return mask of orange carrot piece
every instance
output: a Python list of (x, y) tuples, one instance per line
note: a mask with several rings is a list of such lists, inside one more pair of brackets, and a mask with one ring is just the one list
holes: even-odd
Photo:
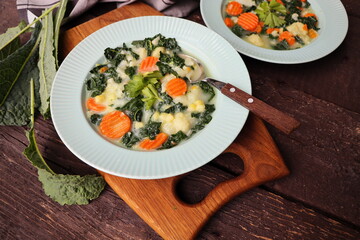
[(157, 149), (159, 147), (168, 139), (168, 135), (164, 133), (159, 133), (155, 138), (154, 140), (149, 140), (151, 139), (147, 138), (141, 141), (139, 145), (140, 147), (141, 148), (147, 150)]
[(145, 58), (144, 58), (141, 63), (139, 68), (139, 72), (143, 73), (146, 72), (150, 72), (158, 70), (158, 66), (155, 64), (160, 60), (157, 57), (149, 56)]
[(186, 93), (187, 89), (187, 86), (186, 81), (180, 78), (175, 78), (171, 80), (166, 84), (166, 90), (167, 94), (171, 96), (171, 97), (175, 97), (180, 96)]
[(303, 29), (304, 31), (308, 31), (308, 29), (307, 24), (304, 24)]
[(309, 37), (313, 39), (317, 37), (318, 35), (318, 33), (313, 29), (309, 29), (308, 33)]
[(281, 30), (278, 28), (268, 28), (266, 31), (267, 34), (271, 34), (274, 30), (275, 31), (279, 32)]
[(238, 25), (239, 25), (244, 29), (250, 31), (254, 31), (257, 26), (259, 22), (259, 20), (256, 14), (249, 12), (242, 14), (238, 17)]
[(234, 22), (230, 19), (232, 18), (228, 18), (228, 17), (224, 19), (224, 22), (226, 26), (230, 28), (234, 26)]
[(105, 66), (99, 69), (100, 74), (101, 73), (103, 73), (108, 70), (108, 67)]
[(231, 1), (233, 2), (229, 2), (226, 8), (227, 15), (228, 14), (232, 16), (235, 16), (241, 14), (243, 10), (242, 6), (239, 2), (235, 1)]
[(107, 137), (112, 139), (116, 139), (120, 138), (124, 135), (129, 131), (131, 130), (131, 119), (124, 113), (120, 111), (113, 111), (103, 116), (101, 123), (100, 121), (99, 129), (101, 134)]
[(254, 32), (259, 33), (262, 31), (262, 27), (259, 23), (254, 30)]
[(283, 0), (276, 0), (276, 2), (281, 3), (279, 4), (283, 5), (285, 4), (281, 1)]
[(86, 103), (87, 108), (94, 111), (100, 112), (105, 110), (106, 108), (106, 106), (96, 103), (95, 99), (93, 98), (89, 98)]
[(305, 17), (313, 17), (317, 18), (317, 16), (313, 13), (308, 13), (303, 16)]
[(280, 34), (279, 39), (279, 41), (281, 41), (285, 39), (288, 43), (290, 46), (294, 44), (295, 44), (296, 41), (294, 36), (293, 35), (293, 34), (288, 31), (284, 31), (284, 32)]

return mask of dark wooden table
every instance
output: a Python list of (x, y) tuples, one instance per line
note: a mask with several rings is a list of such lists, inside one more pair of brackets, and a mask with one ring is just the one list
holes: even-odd
[[(306, 64), (284, 65), (262, 62), (242, 55), (250, 73), (254, 95), (268, 103), (296, 117), (302, 124), (299, 129), (288, 136), (269, 126), (268, 128), (279, 148), (291, 173), (288, 177), (258, 187), (236, 198), (217, 212), (201, 232), (197, 239), (360, 239), (360, 47), (360, 0), (343, 0), (349, 19), (349, 31), (343, 43), (333, 52), (324, 58)], [(61, 206), (51, 200), (43, 193), (35, 168), (30, 165), (22, 154), (27, 142), (24, 132), (25, 127), (8, 127), (0, 126), (0, 202), (0, 239), (161, 239), (146, 223), (144, 223), (108, 186), (99, 198), (84, 206)], [(185, 201), (192, 203), (200, 200), (217, 183), (241, 174), (240, 160), (235, 156), (227, 154), (196, 170), (183, 180), (178, 187), (179, 196)], [(76, 158), (62, 143), (57, 135), (51, 121), (45, 121), (39, 116), (36, 121), (36, 133), (41, 152), (54, 170), (59, 173), (87, 174), (96, 172)], [(19, 20), (15, 6), (15, 0), (0, 2), (0, 34), (8, 27), (15, 26)], [(79, 18), (64, 27), (66, 29), (113, 9), (115, 5), (102, 3), (98, 5)], [(195, 10), (188, 18), (203, 24), (199, 10)]]

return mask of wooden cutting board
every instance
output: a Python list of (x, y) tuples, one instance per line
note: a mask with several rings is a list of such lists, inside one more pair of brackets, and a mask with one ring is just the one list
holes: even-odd
[[(244, 162), (244, 171), (242, 175), (219, 184), (199, 203), (190, 205), (183, 202), (177, 197), (175, 190), (176, 184), (184, 175), (170, 178), (155, 180), (137, 180), (118, 177), (101, 172), (106, 181), (119, 196), (148, 224), (161, 236), (165, 239), (177, 239), (182, 240), (195, 238), (198, 233), (210, 217), (222, 206), (236, 196), (258, 185), (287, 175), (289, 172), (273, 140), (262, 121), (251, 113), (241, 133), (236, 139), (224, 152), (231, 152), (237, 154)], [(142, 3), (133, 3), (105, 14), (67, 31), (62, 35), (61, 46), (61, 52), (64, 57), (83, 39), (95, 31), (107, 25), (124, 19), (141, 16), (162, 14), (149, 6)], [(121, 44), (121, 38), (118, 43)]]

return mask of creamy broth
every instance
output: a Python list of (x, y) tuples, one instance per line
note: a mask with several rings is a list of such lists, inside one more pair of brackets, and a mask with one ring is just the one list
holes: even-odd
[(306, 0), (234, 0), (226, 0), (223, 5), (223, 17), (225, 25), (230, 28), (232, 32), (247, 42), (259, 47), (278, 50), (289, 50), (301, 48), (309, 44), (318, 37), (318, 21), (317, 16), (312, 9), (310, 3)]
[(87, 116), (90, 122), (101, 135), (117, 145), (135, 150), (147, 150), (168, 149), (191, 137), (196, 133), (204, 128), (212, 119), (211, 115), (215, 108), (215, 91), (211, 86), (203, 82), (191, 85), (188, 79), (197, 80), (205, 70), (192, 59), (181, 54), (181, 49), (174, 38), (167, 38), (159, 34), (153, 37), (138, 41), (133, 41), (131, 45), (114, 48), (108, 48), (104, 50), (105, 61), (97, 65), (91, 70), (88, 78), (85, 82)]

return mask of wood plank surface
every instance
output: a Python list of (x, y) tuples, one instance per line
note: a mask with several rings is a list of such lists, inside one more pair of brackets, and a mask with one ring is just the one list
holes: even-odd
[[(287, 66), (267, 63), (242, 56), (249, 70), (254, 91), (254, 95), (303, 121), (302, 126), (290, 136), (286, 136), (269, 126), (268, 127), (292, 173), (289, 177), (259, 187), (236, 198), (216, 213), (200, 233), (199, 239), (360, 239), (359, 220), (359, 167), (360, 163), (359, 144), (359, 107), (358, 55), (360, 44), (355, 41), (360, 35), (358, 10), (360, 6), (358, 0), (342, 0), (349, 14), (349, 33), (343, 44), (332, 54), (312, 63), (289, 66), (298, 72), (286, 71)], [(60, 206), (45, 196), (37, 179), (35, 170), (21, 154), (27, 143), (23, 127), (0, 127), (0, 239), (160, 239), (158, 235), (145, 223), (109, 188), (96, 200), (85, 206)], [(178, 187), (179, 197), (190, 202), (199, 201), (217, 183), (241, 173), (239, 159), (230, 155), (226, 155), (189, 175)], [(96, 171), (80, 161), (62, 144), (55, 131), (51, 122), (36, 118), (36, 135), (45, 158), (56, 172), (63, 173), (88, 174)], [(14, 0), (10, 1), (0, 1), (0, 10), (9, 14), (0, 14), (0, 27), (3, 31), (8, 27), (16, 25), (17, 18)], [(94, 16), (101, 10), (99, 6), (71, 22), (75, 24)], [(198, 9), (188, 18), (197, 22), (203, 22)], [(315, 74), (318, 78), (311, 78), (312, 83), (306, 78), (300, 76), (305, 70)], [(345, 75), (351, 79), (334, 77), (334, 68), (340, 76)], [(285, 70), (286, 74), (278, 73)]]

